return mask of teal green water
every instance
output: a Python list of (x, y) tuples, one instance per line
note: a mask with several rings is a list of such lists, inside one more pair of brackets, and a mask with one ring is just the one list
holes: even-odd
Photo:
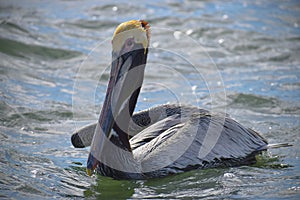
[[(296, 1), (248, 1), (223, 3), (222, 1), (153, 1), (149, 2), (131, 1), (120, 1), (116, 3), (109, 1), (88, 1), (84, 2), (55, 0), (51, 1), (0, 1), (0, 8), (0, 171), (0, 198), (15, 199), (91, 198), (108, 199), (163, 198), (202, 199), (300, 199), (300, 163), (299, 158), (300, 132), (300, 4)], [(132, 19), (147, 19), (152, 27), (150, 50), (145, 80), (136, 110), (140, 110), (164, 103), (180, 103), (193, 104), (210, 110), (225, 111), (242, 124), (259, 132), (271, 143), (290, 142), (292, 147), (271, 150), (258, 158), (258, 165), (194, 171), (158, 179), (133, 181), (121, 181), (103, 177), (89, 177), (84, 173), (89, 149), (74, 149), (70, 141), (71, 133), (80, 127), (97, 120), (106, 88), (111, 52), (110, 41), (115, 27), (120, 23)]]

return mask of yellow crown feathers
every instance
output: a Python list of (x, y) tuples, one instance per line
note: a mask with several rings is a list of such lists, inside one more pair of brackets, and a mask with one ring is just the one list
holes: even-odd
[(139, 43), (142, 44), (146, 53), (146, 48), (148, 48), (149, 42), (149, 35), (150, 37), (149, 28), (150, 28), (147, 22), (142, 20), (138, 21), (139, 20), (130, 20), (132, 21), (125, 22), (120, 24), (116, 29), (114, 33), (112, 41), (113, 51), (118, 52), (121, 50), (125, 42), (128, 38), (133, 38), (135, 43)]

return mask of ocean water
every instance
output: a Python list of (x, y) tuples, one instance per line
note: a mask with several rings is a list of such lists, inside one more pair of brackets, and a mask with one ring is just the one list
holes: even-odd
[[(0, 174), (0, 198), (7, 199), (99, 198), (104, 199), (167, 198), (202, 199), (300, 199), (300, 193), (300, 59), (300, 5), (298, 1), (241, 1), (237, 2), (209, 1), (153, 1), (149, 2), (133, 1), (67, 1), (63, 0), (45, 1), (12, 1), (0, 1)], [(260, 156), (256, 165), (217, 169), (197, 170), (158, 179), (132, 181), (128, 180), (122, 181), (100, 176), (88, 177), (85, 172), (86, 160), (90, 149), (74, 149), (69, 141), (73, 131), (86, 124), (96, 121), (104, 98), (108, 77), (111, 52), (111, 37), (116, 26), (120, 23), (132, 19), (145, 19), (151, 24), (151, 41), (144, 83), (136, 109), (140, 110), (164, 103), (182, 103), (195, 105), (214, 111), (226, 112), (242, 124), (259, 132), (271, 143), (289, 142), (294, 146), (286, 148), (273, 149)]]

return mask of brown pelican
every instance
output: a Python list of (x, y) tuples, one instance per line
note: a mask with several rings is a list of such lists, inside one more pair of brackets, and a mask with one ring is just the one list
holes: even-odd
[(72, 142), (75, 147), (85, 147), (91, 145), (90, 152), (87, 163), (87, 172), (90, 176), (95, 170), (100, 174), (118, 179), (141, 179), (163, 176), (195, 169), (202, 169), (214, 167), (235, 166), (256, 163), (255, 155), (270, 147), (265, 139), (256, 132), (243, 126), (226, 115), (216, 114), (193, 106), (171, 105), (162, 105), (135, 113), (134, 110), (143, 81), (144, 71), (146, 65), (150, 35), (150, 26), (145, 20), (132, 20), (119, 25), (115, 31), (112, 41), (112, 59), (110, 77), (105, 98), (99, 119), (97, 123), (85, 127), (72, 135)]

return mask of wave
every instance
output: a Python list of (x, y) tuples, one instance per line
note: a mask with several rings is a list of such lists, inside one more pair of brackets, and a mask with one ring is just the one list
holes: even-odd
[(49, 47), (36, 45), (28, 44), (22, 42), (9, 39), (5, 38), (0, 38), (0, 52), (1, 52), (8, 55), (17, 57), (21, 58), (25, 58), (29, 59), (36, 58), (44, 60), (68, 59), (82, 55), (80, 54), (82, 53), (75, 51), (67, 50), (56, 48), (51, 48)]
[(229, 101), (228, 106), (234, 108), (251, 110), (257, 112), (265, 114), (300, 114), (300, 107), (297, 103), (293, 102), (289, 102), (273, 97), (264, 96), (253, 94), (239, 93), (235, 93), (237, 94), (229, 94), (227, 100)]

